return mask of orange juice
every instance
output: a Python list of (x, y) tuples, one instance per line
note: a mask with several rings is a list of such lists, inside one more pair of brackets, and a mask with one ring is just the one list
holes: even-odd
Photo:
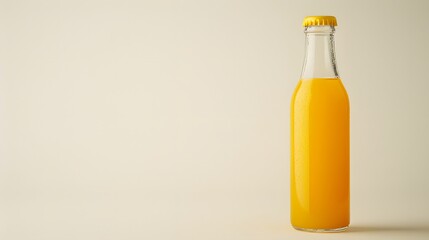
[(347, 92), (339, 78), (315, 78), (311, 79), (301, 79), (292, 97), (291, 108), (291, 222), (295, 228), (308, 230), (339, 229), (349, 226), (349, 104)]

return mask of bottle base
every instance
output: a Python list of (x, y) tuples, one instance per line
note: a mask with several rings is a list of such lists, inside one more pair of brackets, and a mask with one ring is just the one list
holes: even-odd
[(337, 233), (346, 231), (349, 227), (349, 226), (342, 227), (338, 228), (330, 229), (320, 229), (302, 228), (294, 226), (293, 226), (296, 230), (308, 232), (321, 233)]

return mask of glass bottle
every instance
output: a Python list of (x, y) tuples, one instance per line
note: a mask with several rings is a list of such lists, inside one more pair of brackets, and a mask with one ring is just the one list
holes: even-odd
[(339, 77), (336, 64), (334, 45), (334, 34), (337, 23), (336, 18), (332, 16), (311, 16), (304, 19), (306, 51), (301, 78), (294, 92), (291, 103), (291, 184), (290, 188), (291, 194), (291, 223), (293, 227), (299, 230), (322, 232), (335, 232), (345, 230), (349, 226), (350, 200), (349, 177), (349, 102), (347, 93)]

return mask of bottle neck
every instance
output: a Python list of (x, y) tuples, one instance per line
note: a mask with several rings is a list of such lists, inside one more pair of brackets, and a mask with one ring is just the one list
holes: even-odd
[(339, 76), (336, 64), (335, 53), (334, 36), (335, 28), (331, 26), (310, 26), (305, 28), (306, 42), (305, 60), (304, 61), (301, 77), (301, 79), (322, 78), (339, 78)]

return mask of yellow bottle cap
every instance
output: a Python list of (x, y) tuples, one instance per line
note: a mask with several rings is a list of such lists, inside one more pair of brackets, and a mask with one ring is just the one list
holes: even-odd
[(305, 27), (310, 26), (337, 26), (337, 21), (335, 17), (333, 16), (306, 16), (303, 22), (303, 26)]

